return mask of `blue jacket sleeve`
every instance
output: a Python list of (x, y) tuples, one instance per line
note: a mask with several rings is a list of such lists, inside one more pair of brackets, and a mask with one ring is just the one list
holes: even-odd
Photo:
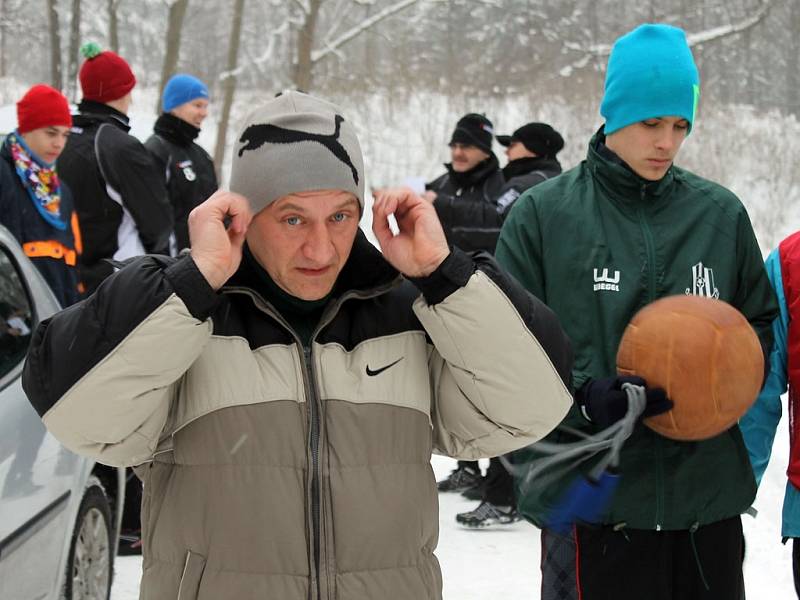
[(739, 424), (742, 431), (756, 480), (759, 484), (768, 464), (776, 431), (782, 413), (781, 396), (787, 391), (787, 344), (788, 316), (786, 300), (784, 295), (779, 250), (775, 249), (767, 258), (765, 266), (771, 283), (777, 295), (780, 313), (772, 324), (774, 339), (769, 359), (769, 372), (764, 387), (754, 404), (741, 420)]

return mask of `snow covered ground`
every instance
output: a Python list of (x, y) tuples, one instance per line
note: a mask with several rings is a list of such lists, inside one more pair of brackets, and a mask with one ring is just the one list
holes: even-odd
[[(437, 553), (443, 572), (445, 600), (533, 600), (539, 598), (540, 577), (539, 568), (539, 534), (536, 528), (523, 522), (502, 530), (473, 531), (457, 527), (454, 518), (456, 513), (473, 509), (476, 504), (456, 494), (440, 494), (440, 539)], [(783, 423), (776, 441), (775, 454), (764, 478), (756, 504), (760, 512), (757, 518), (743, 517), (747, 544), (745, 575), (748, 600), (788, 600), (794, 597), (791, 570), (791, 547), (780, 545), (780, 518), (788, 450), (785, 428)], [(117, 561), (111, 600), (137, 600), (141, 571), (141, 557), (119, 557)], [(456, 461), (436, 456), (432, 462), (437, 478), (443, 478), (453, 467)]]

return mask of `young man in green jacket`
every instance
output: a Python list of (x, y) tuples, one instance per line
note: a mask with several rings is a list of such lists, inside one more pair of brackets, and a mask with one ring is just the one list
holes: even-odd
[[(576, 348), (573, 376), (576, 403), (564, 423), (593, 434), (622, 417), (628, 405), (614, 366), (617, 347), (628, 320), (643, 306), (665, 295), (693, 294), (719, 298), (733, 305), (748, 318), (766, 349), (771, 345), (770, 323), (778, 312), (747, 212), (734, 193), (672, 164), (694, 122), (699, 89), (698, 73), (683, 31), (667, 25), (643, 25), (617, 40), (610, 56), (601, 111), (606, 123), (590, 141), (587, 158), (579, 166), (526, 192), (516, 203), (504, 225), (497, 248), (497, 260), (527, 288), (556, 312)], [(738, 425), (713, 438), (698, 442), (674, 442), (639, 424), (623, 449), (620, 464), (621, 482), (601, 524), (577, 524), (566, 537), (546, 528), (548, 510), (559, 502), (559, 486), (531, 484), (520, 500), (520, 509), (528, 519), (542, 526), (542, 599), (740, 599), (744, 593), (742, 574), (743, 539), (740, 517), (754, 499), (756, 487)], [(567, 434), (557, 429), (549, 441), (564, 441)], [(663, 395), (660, 406), (650, 407), (651, 414), (664, 409)]]

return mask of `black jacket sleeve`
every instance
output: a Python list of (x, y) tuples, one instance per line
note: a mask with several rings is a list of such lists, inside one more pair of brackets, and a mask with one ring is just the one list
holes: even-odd
[(144, 146), (150, 154), (157, 169), (157, 172), (161, 175), (165, 185), (168, 184), (168, 171), (170, 160), (170, 153), (168, 148), (165, 143), (154, 134), (145, 142)]
[(150, 154), (143, 145), (135, 138), (114, 127), (103, 128), (98, 144), (100, 159), (108, 184), (118, 191), (125, 207), (130, 213), (136, 224), (141, 240), (146, 252), (167, 254), (169, 247), (169, 237), (172, 231), (173, 221), (172, 207), (169, 205), (163, 172), (159, 172)]
[(495, 205), (485, 202), (475, 202), (444, 194), (439, 194), (434, 204), (437, 213), (450, 243), (466, 251), (483, 251), (494, 252), (504, 217), (499, 213)]
[[(30, 402), (42, 417), (80, 380), (119, 347), (128, 336), (166, 302), (172, 294), (177, 294), (193, 318), (202, 321), (207, 319), (219, 299), (189, 256), (176, 259), (160, 256), (145, 256), (134, 259), (122, 269), (104, 281), (90, 297), (58, 313), (40, 323), (33, 336), (23, 372), (22, 383)], [(69, 359), (63, 359), (68, 347)]]

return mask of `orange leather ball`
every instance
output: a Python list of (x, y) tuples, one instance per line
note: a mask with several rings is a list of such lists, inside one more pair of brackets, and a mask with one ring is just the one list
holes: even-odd
[(661, 435), (678, 440), (700, 440), (714, 437), (734, 425), (754, 402), (761, 388), (764, 372), (764, 360), (758, 337), (744, 316), (737, 309), (722, 301), (700, 296), (682, 295), (659, 299), (638, 311), (626, 328), (619, 346), (616, 361), (618, 374), (643, 376), (649, 387), (662, 387), (675, 405), (671, 411), (645, 419), (644, 423)]

